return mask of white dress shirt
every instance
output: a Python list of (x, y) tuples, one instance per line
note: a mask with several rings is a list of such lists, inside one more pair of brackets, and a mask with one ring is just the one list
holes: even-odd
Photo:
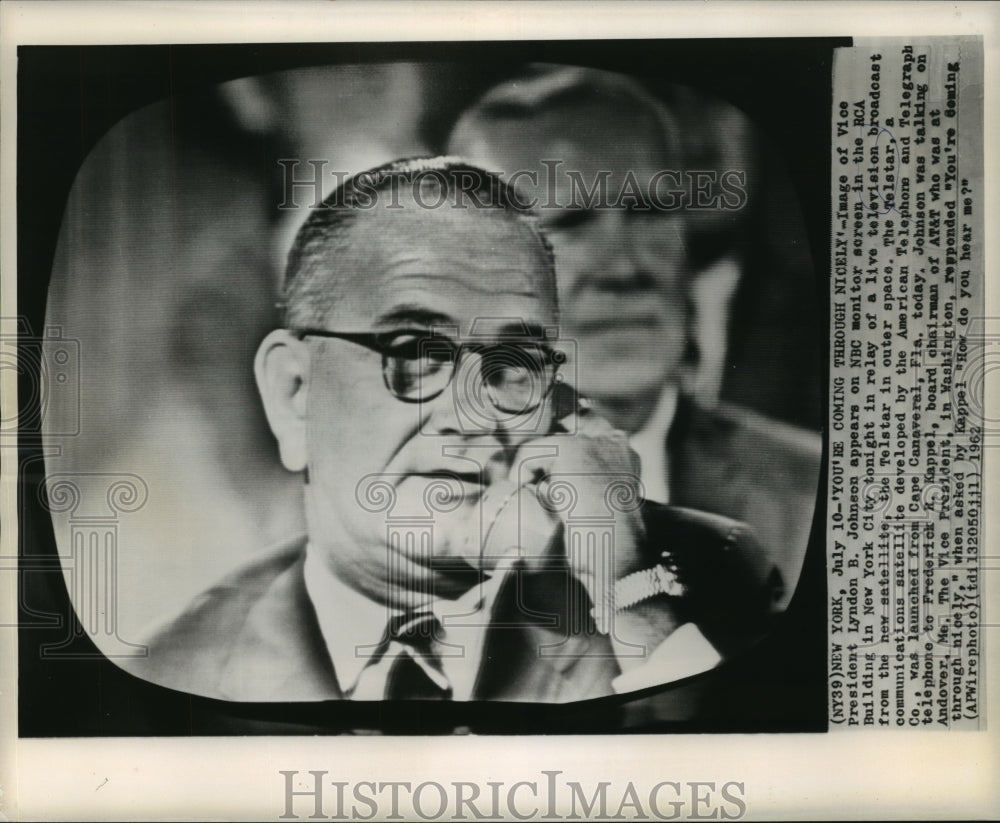
[(678, 398), (678, 389), (674, 384), (665, 388), (653, 412), (643, 428), (630, 437), (630, 446), (638, 455), (641, 461), (641, 478), (643, 485), (645, 498), (665, 505), (670, 502), (669, 483), (669, 464), (666, 445), (667, 437), (676, 413)]

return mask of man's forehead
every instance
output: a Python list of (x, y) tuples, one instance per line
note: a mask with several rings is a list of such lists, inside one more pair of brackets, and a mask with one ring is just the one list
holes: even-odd
[(564, 207), (588, 202), (588, 193), (606, 190), (610, 202), (616, 202), (616, 193), (630, 191), (634, 194), (646, 194), (655, 185), (660, 171), (671, 171), (677, 168), (664, 145), (661, 133), (650, 122), (612, 121), (583, 114), (576, 120), (557, 117), (554, 112), (543, 113), (521, 120), (505, 119), (489, 125), (482, 123), (459, 137), (451, 150), (469, 153), (473, 160), (489, 166), (504, 174), (525, 196), (534, 200), (544, 214), (554, 206)]
[(520, 315), (532, 314), (531, 322), (543, 322), (555, 312), (547, 254), (537, 235), (526, 224), (499, 210), (473, 207), (459, 208), (450, 203), (436, 208), (422, 207), (400, 196), (398, 209), (378, 206), (357, 216), (349, 229), (349, 241), (335, 263), (342, 273), (333, 312), (339, 322), (358, 321), (370, 324), (393, 313), (395, 307), (422, 307), (467, 326), (471, 315), (492, 315), (500, 304)]
[(604, 100), (588, 104), (539, 110), (521, 118), (501, 117), (474, 121), (467, 132), (459, 135), (453, 149), (459, 152), (468, 151), (478, 160), (478, 153), (486, 154), (509, 175), (521, 168), (538, 169), (541, 160), (561, 162), (564, 168), (589, 169), (592, 164), (599, 164), (613, 174), (623, 173), (639, 165), (663, 166), (671, 160), (661, 128), (651, 112), (636, 112), (614, 106)]

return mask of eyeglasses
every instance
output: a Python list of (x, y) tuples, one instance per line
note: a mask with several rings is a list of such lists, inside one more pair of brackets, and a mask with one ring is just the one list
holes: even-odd
[(425, 331), (399, 330), (383, 333), (341, 333), (320, 329), (307, 328), (292, 331), (300, 338), (311, 337), (342, 339), (381, 353), (384, 384), (392, 395), (403, 402), (414, 403), (432, 400), (441, 394), (450, 383), (466, 353), (475, 352), (481, 359), (482, 385), (495, 408), (504, 413), (516, 415), (530, 413), (539, 407), (559, 380), (558, 368), (566, 359), (566, 354), (536, 340), (517, 338), (502, 338), (491, 341), (455, 341), (447, 337)]

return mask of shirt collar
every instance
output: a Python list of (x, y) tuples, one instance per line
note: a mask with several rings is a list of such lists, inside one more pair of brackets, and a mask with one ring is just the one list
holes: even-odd
[[(381, 642), (389, 620), (403, 612), (375, 602), (342, 581), (311, 546), (307, 543), (304, 566), (304, 576), (307, 593), (314, 607), (322, 636), (332, 662), (340, 692), (350, 693)], [(428, 606), (442, 624), (444, 641), (464, 650), (462, 655), (450, 657), (446, 654), (441, 658), (445, 673), (451, 683), (457, 699), (469, 699), (480, 664), (487, 621), (474, 617), (479, 610), (490, 613), (500, 588), (516, 562), (515, 558), (505, 558), (490, 577), (455, 600), (437, 599)]]
[(371, 600), (341, 581), (313, 548), (307, 543), (304, 566), (304, 574), (306, 589), (315, 610), (319, 626), (332, 661), (341, 692), (350, 690), (381, 640), (389, 619), (399, 613)]
[(665, 504), (669, 503), (669, 491), (668, 466), (666, 450), (666, 440), (675, 416), (678, 402), (678, 388), (672, 384), (665, 387), (652, 413), (643, 428), (631, 436), (630, 445), (640, 458), (641, 464), (641, 476), (646, 499)]

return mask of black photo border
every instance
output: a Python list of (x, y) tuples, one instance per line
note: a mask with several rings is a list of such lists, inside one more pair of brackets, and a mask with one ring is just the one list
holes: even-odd
[[(829, 304), (831, 79), (834, 48), (852, 45), (847, 37), (708, 40), (568, 40), (550, 41), (98, 46), (19, 46), (18, 51), (17, 313), (25, 347), (42, 331), (57, 235), (71, 184), (93, 146), (118, 120), (146, 104), (236, 78), (308, 66), (389, 61), (467, 62), (496, 70), (508, 63), (539, 62), (584, 65), (632, 74), (655, 86), (656, 78), (709, 91), (745, 110), (785, 163), (804, 218), (815, 274), (821, 352), (827, 352)], [(362, 728), (412, 735), (460, 726), (484, 734), (579, 734), (631, 732), (815, 732), (827, 730), (826, 500), (827, 495), (825, 450), (810, 542), (796, 595), (776, 629), (749, 655), (701, 678), (645, 693), (565, 705), (488, 703), (442, 704), (425, 709), (416, 721), (406, 705), (333, 702), (322, 704), (244, 704), (210, 700), (165, 689), (130, 676), (100, 654), (78, 624), (61, 573), (50, 516), (43, 504), (44, 461), (40, 427), (25, 426), (18, 432), (19, 592), (19, 676), (18, 735), (23, 738), (259, 734), (324, 734)], [(696, 687), (709, 693), (716, 712), (692, 722), (626, 725), (638, 703), (656, 700), (657, 693)], [(24, 420), (37, 402), (38, 378), (27, 358), (19, 380), (19, 406)], [(65, 640), (70, 633), (82, 659), (43, 659), (40, 647)], [(824, 357), (821, 388), (825, 420), (827, 371)]]

